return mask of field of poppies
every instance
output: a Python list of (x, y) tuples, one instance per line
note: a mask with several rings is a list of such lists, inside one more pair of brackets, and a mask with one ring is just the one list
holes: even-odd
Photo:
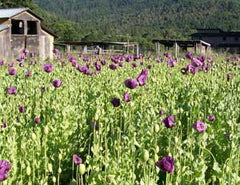
[(159, 58), (141, 55), (117, 55), (108, 57), (96, 56), (86, 56), (62, 57), (57, 49), (53, 50), (55, 58), (53, 61), (39, 61), (34, 53), (30, 53), (24, 48), (22, 55), (15, 61), (0, 60), (0, 119), (1, 123), (0, 144), (0, 184), (7, 185), (68, 185), (101, 185), (105, 184), (120, 185), (146, 185), (177, 184), (181, 185), (226, 184), (240, 184), (240, 70), (240, 57), (232, 56), (227, 58), (223, 56), (199, 56), (188, 53), (180, 59), (172, 58), (169, 53), (165, 53)]

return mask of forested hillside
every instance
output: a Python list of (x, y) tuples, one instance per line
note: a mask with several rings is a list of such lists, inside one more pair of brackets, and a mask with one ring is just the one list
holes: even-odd
[(117, 38), (121, 38), (125, 35), (134, 38), (143, 42), (155, 38), (187, 38), (190, 33), (194, 32), (196, 27), (203, 28), (220, 28), (224, 30), (240, 30), (240, 0), (154, 0), (90, 0), (34, 0), (41, 8), (45, 9), (72, 21), (76, 21), (84, 31), (83, 38), (87, 40), (112, 37), (113, 39)]
[[(136, 40), (143, 44), (147, 47), (151, 47), (151, 39), (156, 38), (187, 39), (189, 34), (195, 32), (195, 28), (220, 28), (224, 30), (240, 30), (240, 0), (234, 0), (152, 0), (79, 0), (27, 0), (19, 2), (31, 7), (39, 13), (45, 18), (45, 25), (58, 34), (60, 39), (69, 40)], [(35, 6), (32, 1), (37, 4)], [(12, 3), (9, 6), (14, 6)], [(9, 0), (9, 2), (14, 2)]]

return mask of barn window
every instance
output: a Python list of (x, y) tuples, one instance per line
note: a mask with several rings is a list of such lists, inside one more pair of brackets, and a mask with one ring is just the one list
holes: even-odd
[(12, 34), (24, 34), (24, 22), (21, 20), (12, 20)]
[(37, 33), (37, 22), (35, 21), (27, 21), (27, 29), (28, 27), (27, 31), (28, 29), (27, 34), (32, 35), (36, 35)]
[(239, 41), (239, 37), (235, 37), (235, 41)]
[(223, 40), (224, 41), (226, 41), (226, 37), (224, 35)]

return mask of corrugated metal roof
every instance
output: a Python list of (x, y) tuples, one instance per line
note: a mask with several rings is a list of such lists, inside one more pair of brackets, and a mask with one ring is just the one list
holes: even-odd
[(10, 18), (18, 14), (27, 10), (30, 10), (27, 8), (12, 8), (8, 9), (0, 9), (0, 18)]
[(0, 25), (0, 32), (10, 27), (9, 26), (9, 25)]

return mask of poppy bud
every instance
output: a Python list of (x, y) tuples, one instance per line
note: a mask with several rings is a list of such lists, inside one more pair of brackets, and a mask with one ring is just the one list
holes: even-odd
[(51, 163), (49, 163), (48, 166), (48, 170), (49, 172), (53, 172), (53, 167)]
[(48, 135), (47, 134), (49, 133), (49, 129), (50, 128), (46, 127), (44, 129), (44, 134)]
[(57, 177), (53, 176), (52, 180), (55, 185), (56, 182), (56, 178)]
[(154, 129), (154, 130), (156, 133), (159, 132), (160, 128), (158, 124), (155, 124)]
[(80, 164), (79, 168), (80, 166), (80, 174), (83, 175), (85, 173), (86, 169), (84, 164)]
[(31, 173), (31, 169), (30, 166), (27, 166), (26, 173), (29, 177)]
[(60, 152), (58, 158), (60, 160), (62, 160), (62, 154)]
[(149, 152), (148, 151), (144, 149), (143, 154), (144, 161), (147, 162), (149, 159)]
[(35, 133), (32, 133), (31, 137), (33, 141), (36, 140), (37, 137)]

